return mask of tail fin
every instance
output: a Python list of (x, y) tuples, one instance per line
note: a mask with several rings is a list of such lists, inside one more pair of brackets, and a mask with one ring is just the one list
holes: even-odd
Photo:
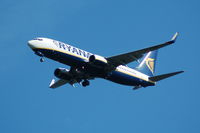
[(185, 71), (177, 71), (179, 72), (175, 72), (161, 75), (150, 77), (149, 76), (149, 80), (156, 82), (170, 77), (184, 72)]
[(143, 57), (142, 61), (136, 69), (141, 72), (149, 76), (153, 76), (155, 72), (155, 67), (157, 56), (158, 51), (156, 49), (155, 51), (151, 51), (149, 52)]

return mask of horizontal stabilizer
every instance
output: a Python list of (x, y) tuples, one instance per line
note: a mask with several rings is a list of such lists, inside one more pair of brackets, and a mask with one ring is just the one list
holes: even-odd
[(170, 77), (176, 75), (180, 73), (183, 73), (185, 71), (177, 71), (179, 72), (175, 72), (161, 75), (150, 77), (149, 76), (149, 80), (156, 82)]

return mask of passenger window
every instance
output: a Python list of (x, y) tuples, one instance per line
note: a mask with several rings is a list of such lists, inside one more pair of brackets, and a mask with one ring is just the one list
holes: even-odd
[(33, 40), (43, 41), (43, 39), (39, 38), (34, 38)]

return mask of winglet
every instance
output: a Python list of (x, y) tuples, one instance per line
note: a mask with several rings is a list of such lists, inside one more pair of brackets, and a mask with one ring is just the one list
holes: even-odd
[(179, 33), (177, 31), (172, 38), (171, 41), (175, 42)]
[(60, 79), (56, 81), (55, 79), (52, 79), (51, 83), (50, 83), (49, 87), (54, 89), (55, 88), (59, 87), (69, 82), (69, 81), (64, 79)]
[(51, 81), (49, 87), (52, 88), (53, 88), (53, 86), (55, 83), (55, 79), (51, 79), (53, 80)]
[(166, 42), (165, 44), (169, 45), (175, 43), (178, 35), (180, 33), (176, 32), (170, 41)]

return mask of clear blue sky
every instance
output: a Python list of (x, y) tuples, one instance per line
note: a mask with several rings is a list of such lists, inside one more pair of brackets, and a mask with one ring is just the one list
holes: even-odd
[[(199, 78), (200, 70), (199, 55), (200, 43), (199, 39), (200, 31), (200, 11), (199, 7), (200, 3), (198, 0), (166, 0), (168, 1), (154, 0), (149, 1), (143, 0), (124, 0), (122, 1), (110, 0), (20, 0), (15, 1), (3, 0), (0, 5), (0, 56), (1, 60), (0, 71), (0, 133), (53, 133), (57, 132), (62, 133), (100, 133), (104, 132), (125, 133), (179, 133), (200, 133), (200, 96)], [(156, 70), (158, 74), (180, 70), (185, 70), (185, 73), (160, 82), (154, 87), (143, 88), (134, 92), (130, 87), (115, 84), (101, 79), (91, 81), (91, 86), (85, 88), (78, 86), (74, 88), (68, 85), (62, 87), (55, 90), (48, 89), (49, 81), (54, 77), (53, 72), (56, 68), (66, 66), (47, 59), (45, 63), (40, 63), (38, 58), (27, 45), (27, 41), (35, 37), (46, 37), (56, 39), (86, 50), (95, 53), (105, 56), (109, 56), (142, 48), (168, 41), (176, 31), (181, 33), (175, 45), (164, 48), (159, 51), (159, 57)], [(130, 66), (137, 65), (136, 63)]]

